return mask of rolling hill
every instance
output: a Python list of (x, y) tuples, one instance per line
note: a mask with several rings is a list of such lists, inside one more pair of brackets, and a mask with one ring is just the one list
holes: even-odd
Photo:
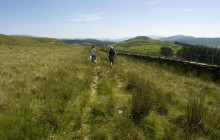
[(146, 53), (147, 52), (158, 52), (160, 48), (164, 46), (165, 47), (170, 47), (175, 51), (179, 50), (181, 47), (182, 46), (171, 43), (157, 40), (155, 40), (145, 36), (139, 36), (137, 37), (136, 37), (114, 45), (116, 49), (130, 51)]
[(163, 38), (161, 38), (158, 40), (170, 42), (176, 42), (174, 41), (178, 42), (191, 44), (195, 44), (209, 46), (215, 47), (220, 46), (220, 38), (198, 38), (190, 36), (178, 35), (174, 36)]
[(33, 37), (27, 36), (29, 37), (19, 36), (9, 36), (1, 34), (0, 35), (0, 45), (13, 45), (11, 46), (15, 45), (15, 46), (19, 45), (23, 45), (28, 46), (26, 45), (41, 44), (64, 44), (64, 43), (56, 39), (50, 38), (41, 38)]
[(69, 44), (75, 44), (88, 45), (92, 45), (101, 46), (115, 44), (115, 42), (107, 41), (102, 41), (95, 39), (64, 39), (60, 40), (62, 41)]
[[(39, 39), (15, 37), (0, 35), (0, 106), (0, 139), (3, 140), (36, 140), (41, 139), (64, 140), (69, 139), (114, 140), (142, 140), (149, 139), (156, 140), (169, 139), (174, 140), (185, 139), (190, 140), (199, 139), (203, 139), (207, 140), (212, 139), (216, 140), (220, 139), (219, 127), (220, 117), (219, 104), (220, 106), (220, 87), (218, 83), (214, 83), (210, 80), (209, 75), (204, 75), (200, 73), (198, 78), (196, 73), (172, 67), (125, 57), (118, 55), (112, 68), (109, 66), (107, 53), (102, 51), (100, 47), (97, 47), (98, 53), (98, 60), (96, 64), (92, 64), (88, 58), (90, 48), (81, 46), (67, 44), (54, 39), (43, 38)], [(150, 42), (148, 41), (157, 42), (147, 37), (139, 37), (127, 41), (128, 43), (137, 41)]]

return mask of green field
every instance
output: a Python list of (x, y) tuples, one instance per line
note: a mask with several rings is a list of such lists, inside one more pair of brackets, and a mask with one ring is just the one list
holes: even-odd
[(4, 40), (8, 39), (9, 41), (0, 42), (0, 116), (0, 139), (51, 139), (55, 140), (84, 139), (133, 139), (175, 139), (220, 139), (220, 89), (219, 84), (213, 83), (208, 75), (203, 75), (198, 79), (193, 72), (188, 72), (186, 76), (181, 71), (170, 67), (119, 56), (117, 56), (115, 65), (111, 68), (108, 62), (107, 54), (98, 49), (97, 58), (97, 64), (91, 64), (89, 57), (90, 48), (81, 46), (68, 45), (52, 39), (44, 39), (42, 43), (41, 39), (29, 38), (15, 38), (14, 42), (11, 42), (11, 37), (4, 36)]
[(159, 54), (159, 51), (161, 47), (169, 47), (173, 49), (174, 53), (178, 50), (181, 49), (181, 46), (176, 44), (166, 42), (155, 40), (145, 37), (139, 36), (141, 37), (136, 37), (132, 39), (119, 43), (115, 45), (114, 45), (117, 51), (118, 50), (127, 51), (131, 52), (140, 53)]

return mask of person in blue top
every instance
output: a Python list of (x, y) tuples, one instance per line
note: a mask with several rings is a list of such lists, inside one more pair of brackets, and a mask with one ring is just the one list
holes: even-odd
[(108, 53), (109, 57), (109, 61), (111, 66), (111, 68), (114, 62), (116, 52), (113, 48), (113, 46), (110, 46), (110, 49)]
[(92, 46), (91, 53), (91, 57), (92, 63), (96, 63), (96, 51), (95, 46)]

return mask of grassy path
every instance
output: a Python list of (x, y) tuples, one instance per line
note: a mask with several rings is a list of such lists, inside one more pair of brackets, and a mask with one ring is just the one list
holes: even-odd
[(143, 133), (141, 132), (140, 128), (136, 127), (134, 123), (129, 119), (130, 113), (130, 105), (129, 103), (131, 98), (131, 94), (126, 93), (125, 89), (125, 85), (124, 81), (118, 74), (117, 66), (110, 67), (107, 57), (105, 53), (99, 52), (98, 63), (94, 65), (94, 69), (93, 80), (91, 87), (90, 99), (89, 103), (85, 107), (82, 118), (83, 122), (82, 129), (84, 135), (84, 139), (144, 139)]
[(82, 133), (85, 140), (91, 139), (90, 132), (91, 134), (91, 129), (89, 123), (89, 118), (91, 110), (91, 108), (94, 103), (96, 96), (97, 92), (97, 88), (99, 80), (99, 77), (97, 73), (95, 71), (93, 74), (93, 81), (91, 87), (91, 94), (89, 96), (89, 101), (85, 107), (84, 112), (83, 110), (82, 121)]
[[(99, 77), (95, 72), (94, 76), (95, 75), (93, 79), (94, 79), (93, 82), (91, 90), (92, 89), (91, 97), (92, 95), (93, 98), (92, 99), (95, 97), (97, 93), (97, 86), (99, 81)], [(93, 100), (90, 101), (92, 102)]]

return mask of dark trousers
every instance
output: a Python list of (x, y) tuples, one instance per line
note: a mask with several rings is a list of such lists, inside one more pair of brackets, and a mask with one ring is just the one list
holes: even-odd
[(110, 63), (114, 63), (114, 56), (109, 56), (109, 59)]
[(95, 63), (96, 57), (96, 55), (91, 55), (92, 64), (93, 63)]

